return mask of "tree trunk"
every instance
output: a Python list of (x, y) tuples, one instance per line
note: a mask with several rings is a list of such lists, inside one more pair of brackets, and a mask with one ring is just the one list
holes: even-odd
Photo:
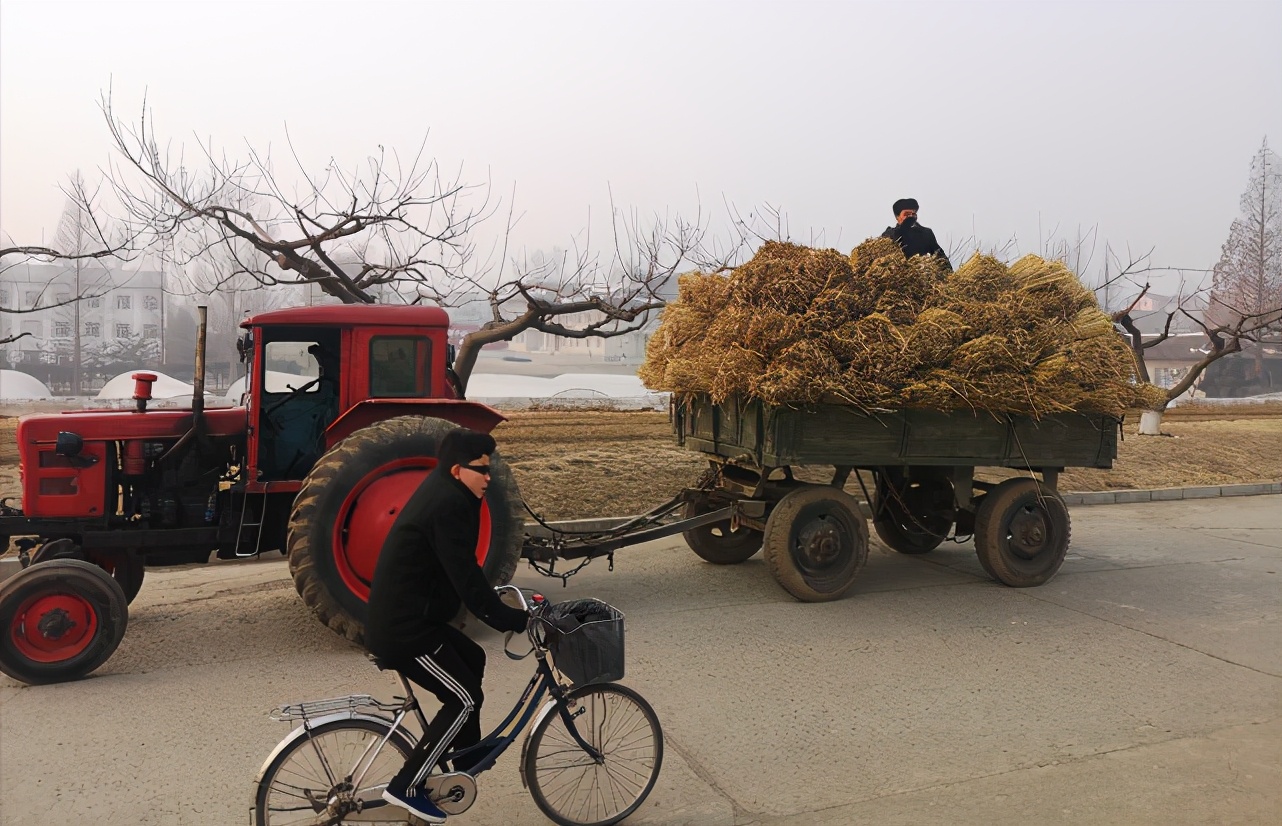
[(1138, 434), (1142, 436), (1162, 436), (1161, 427), (1164, 412), (1164, 408), (1160, 410), (1148, 410), (1142, 411), (1140, 421)]

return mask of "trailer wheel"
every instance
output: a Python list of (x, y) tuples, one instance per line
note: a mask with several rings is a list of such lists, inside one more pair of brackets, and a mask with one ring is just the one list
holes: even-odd
[(833, 601), (848, 591), (868, 556), (868, 530), (855, 499), (842, 491), (826, 486), (807, 486), (788, 493), (774, 509), (767, 521), (763, 544), (765, 557), (772, 573), (781, 586), (799, 600), (808, 602)]
[(100, 667), (118, 647), (126, 629), (128, 612), (125, 596), (118, 582), (93, 563), (73, 559), (57, 559), (29, 566), (0, 584), (0, 670), (14, 679), (30, 684), (50, 683), (78, 679)]
[[(739, 564), (751, 558), (762, 548), (763, 533), (742, 525), (736, 530), (732, 528), (730, 519), (721, 521), (683, 532), (682, 536), (690, 548), (703, 560), (720, 565)], [(706, 499), (688, 501), (683, 508), (682, 519), (690, 519), (717, 509), (715, 505)]]
[(974, 539), (979, 560), (986, 571), (995, 579), (1011, 587), (1029, 587), (1043, 584), (1052, 578), (1062, 565), (1069, 545), (1071, 529), (1068, 510), (1058, 492), (1033, 479), (1007, 479), (985, 495), (976, 515)]
[[(377, 558), (387, 534), (405, 502), (435, 465), (438, 446), (444, 435), (459, 425), (431, 417), (403, 416), (382, 421), (354, 432), (322, 456), (314, 465), (295, 500), (289, 526), (287, 543), (290, 569), (296, 588), (305, 602), (328, 627), (353, 642), (362, 642), (367, 600)], [(515, 572), (523, 539), (519, 494), (513, 474), (496, 452), (491, 460), (491, 478), (481, 513), (481, 533), (476, 555), (492, 585), (506, 584)]]
[(58, 559), (75, 559), (91, 562), (101, 568), (119, 583), (125, 595), (127, 604), (131, 604), (140, 591), (145, 575), (145, 566), (141, 556), (134, 553), (122, 553), (118, 555), (88, 555), (71, 538), (60, 538), (42, 544), (31, 557), (31, 565)]
[(878, 473), (873, 511), (873, 526), (880, 540), (889, 548), (900, 553), (913, 555), (927, 553), (938, 547), (947, 537), (954, 520), (941, 511), (941, 504), (951, 505), (954, 496), (952, 482), (943, 474), (932, 474), (916, 478), (900, 474)]

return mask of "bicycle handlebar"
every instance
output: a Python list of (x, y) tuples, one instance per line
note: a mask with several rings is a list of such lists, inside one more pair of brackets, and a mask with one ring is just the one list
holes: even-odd
[(510, 607), (522, 609), (531, 617), (526, 632), (532, 648), (524, 654), (515, 654), (509, 650), (509, 643), (516, 632), (506, 632), (504, 638), (504, 652), (510, 659), (519, 660), (526, 658), (538, 647), (543, 647), (535, 635), (535, 619), (549, 604), (541, 594), (531, 589), (525, 589), (510, 585), (496, 586), (501, 600)]

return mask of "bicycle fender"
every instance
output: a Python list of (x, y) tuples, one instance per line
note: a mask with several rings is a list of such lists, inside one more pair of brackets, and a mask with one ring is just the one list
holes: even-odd
[(536, 730), (541, 722), (557, 708), (555, 699), (548, 699), (528, 726), (526, 735), (523, 741), (520, 760), (520, 772), (523, 788), (529, 788), (525, 774), (525, 759), (527, 754), (532, 732)]
[[(359, 719), (384, 725), (390, 728), (393, 722), (391, 719), (377, 715), (352, 712), (340, 712), (315, 718), (308, 721), (306, 725), (300, 725), (284, 738), (280, 742), (267, 757), (255, 778), (254, 783), (255, 790), (260, 786), (269, 767), (284, 749), (292, 745), (295, 741), (307, 737), (307, 726), (315, 726), (331, 722), (353, 719)], [(416, 740), (414, 734), (403, 726), (400, 729), (413, 744)]]

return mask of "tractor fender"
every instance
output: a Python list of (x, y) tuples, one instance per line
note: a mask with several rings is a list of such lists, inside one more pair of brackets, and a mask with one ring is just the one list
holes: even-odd
[(353, 432), (376, 422), (400, 416), (413, 415), (437, 418), (483, 433), (488, 433), (507, 418), (496, 410), (486, 405), (474, 401), (442, 399), (431, 400), (415, 399), (368, 399), (355, 404), (332, 423), (326, 431), (326, 449), (331, 448)]

